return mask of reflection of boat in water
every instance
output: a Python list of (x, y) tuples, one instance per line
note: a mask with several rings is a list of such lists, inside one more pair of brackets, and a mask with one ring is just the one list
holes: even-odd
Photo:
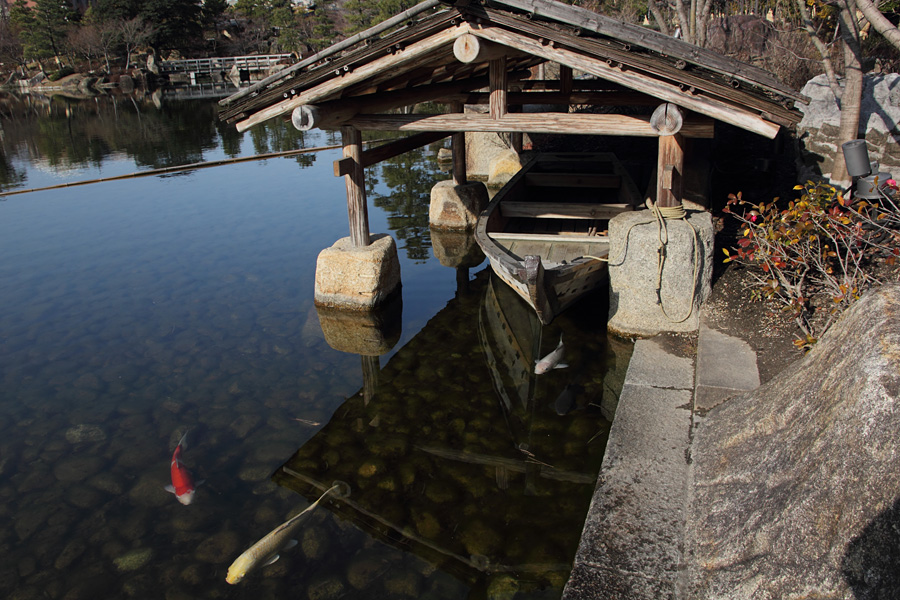
[(607, 221), (617, 213), (632, 210), (640, 203), (640, 196), (633, 182), (620, 162), (610, 153), (577, 154), (573, 153), (547, 153), (535, 156), (499, 191), (479, 218), (476, 229), (476, 240), (490, 260), (493, 270), (533, 307), (542, 323), (546, 324), (583, 295), (602, 284), (607, 274), (604, 259), (608, 254)]
[[(417, 554), (472, 589), (483, 589), (500, 573), (511, 573), (522, 591), (555, 588), (561, 591), (569, 574), (604, 452), (603, 443), (588, 443), (608, 422), (593, 410), (561, 418), (549, 407), (526, 402), (535, 390), (515, 387), (513, 373), (497, 376), (485, 361), (484, 344), (470, 328), (458, 327), (462, 320), (473, 322), (484, 312), (489, 270), (483, 270), (471, 283), (470, 293), (460, 294), (390, 359), (380, 372), (376, 391), (367, 399), (362, 391), (346, 400), (330, 421), (274, 474), (276, 482), (313, 500), (335, 481), (346, 481), (353, 491), (347, 499), (335, 499), (327, 505), (335, 514), (384, 543)], [(520, 363), (532, 361), (533, 335), (526, 332)], [(496, 365), (510, 365), (512, 355), (493, 344)], [(510, 407), (497, 402), (497, 381), (503, 382)], [(442, 390), (419, 383), (434, 380), (434, 371), (442, 375)], [(509, 324), (518, 335), (525, 321)], [(534, 324), (535, 316), (526, 305), (523, 312)]]

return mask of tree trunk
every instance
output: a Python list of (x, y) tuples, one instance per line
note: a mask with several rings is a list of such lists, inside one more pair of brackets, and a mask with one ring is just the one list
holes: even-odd
[(894, 47), (900, 50), (900, 30), (889, 21), (877, 8), (870, 0), (855, 0), (856, 6), (877, 31), (883, 35)]
[(662, 12), (656, 0), (648, 0), (648, 8), (658, 25), (661, 33), (668, 36), (671, 35), (668, 25)]
[(841, 144), (857, 138), (859, 131), (860, 112), (863, 86), (863, 76), (861, 50), (858, 31), (855, 19), (856, 7), (853, 0), (837, 0), (840, 7), (840, 29), (843, 46), (845, 69), (845, 83), (841, 103), (841, 117), (837, 149), (834, 158), (831, 180), (842, 185), (851, 182), (843, 157)]

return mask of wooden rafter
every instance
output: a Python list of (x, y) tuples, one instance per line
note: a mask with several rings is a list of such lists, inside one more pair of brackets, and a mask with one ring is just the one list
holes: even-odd
[(685, 108), (723, 121), (773, 139), (777, 134), (780, 126), (764, 119), (758, 115), (740, 107), (710, 98), (687, 94), (676, 85), (646, 76), (640, 73), (621, 69), (607, 63), (564, 48), (555, 48), (543, 45), (538, 40), (497, 27), (485, 27), (471, 30), (474, 35), (565, 65), (623, 85), (630, 88), (656, 97), (663, 101), (674, 103)]

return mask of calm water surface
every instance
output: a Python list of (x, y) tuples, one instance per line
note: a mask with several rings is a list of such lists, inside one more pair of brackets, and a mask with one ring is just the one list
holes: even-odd
[[(317, 252), (348, 234), (344, 182), (331, 174), (338, 151), (19, 195), (0, 200), (0, 516), (0, 596), (7, 598), (558, 598), (568, 576), (632, 347), (607, 338), (602, 294), (544, 327), (490, 271), (467, 238), (431, 234), (427, 220), (429, 190), (442, 174), (431, 147), (368, 170), (371, 231), (390, 233), (399, 244), (403, 300), (364, 320), (317, 310), (312, 301)], [(201, 101), (161, 104), (131, 97), (68, 101), (0, 96), (0, 191), (34, 188), (173, 165), (334, 143), (324, 132), (306, 136), (275, 122), (242, 135), (215, 120), (215, 104)], [(241, 552), (339, 481), (342, 496), (326, 497), (294, 534), (299, 544), (232, 587), (225, 582), (225, 570)], [(190, 506), (166, 492), (173, 449), (187, 430), (184, 464), (200, 484)], [(563, 334), (570, 367), (534, 377), (533, 360), (553, 349)]]

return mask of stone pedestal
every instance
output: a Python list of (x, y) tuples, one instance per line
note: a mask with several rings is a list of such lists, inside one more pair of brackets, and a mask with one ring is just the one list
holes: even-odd
[(322, 251), (318, 256), (315, 279), (315, 305), (350, 310), (369, 311), (387, 301), (400, 288), (400, 267), (396, 246), (393, 238), (386, 234), (371, 234), (370, 245), (363, 247), (353, 247), (349, 237), (341, 238), (333, 246)]
[(450, 180), (438, 182), (432, 189), (429, 211), (429, 221), (432, 228), (450, 230), (474, 230), (479, 213), (488, 205), (488, 192), (483, 182), (471, 182), (461, 185), (456, 185)]
[(621, 213), (609, 222), (610, 249), (609, 276), (610, 282), (609, 331), (624, 336), (653, 336), (665, 331), (682, 332), (699, 330), (699, 306), (710, 295), (714, 230), (710, 214), (704, 211), (688, 211), (687, 221), (672, 219), (665, 221), (668, 236), (660, 291), (657, 295), (660, 235), (658, 222), (649, 210)]

